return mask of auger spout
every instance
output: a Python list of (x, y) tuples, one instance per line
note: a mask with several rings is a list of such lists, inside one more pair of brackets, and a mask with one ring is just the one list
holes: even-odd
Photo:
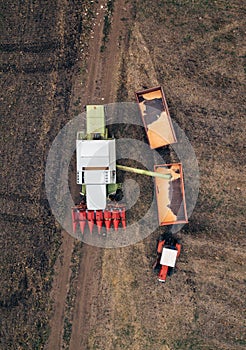
[(116, 165), (117, 168), (121, 170), (135, 173), (149, 176), (154, 177), (162, 178), (163, 179), (169, 180), (173, 177), (172, 176), (171, 174), (164, 174), (156, 172), (144, 170), (142, 169), (134, 168), (121, 165)]

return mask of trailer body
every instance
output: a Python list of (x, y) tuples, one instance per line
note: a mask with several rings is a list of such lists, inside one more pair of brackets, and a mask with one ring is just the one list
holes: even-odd
[(148, 139), (149, 143), (151, 149), (153, 149), (168, 145), (177, 142), (177, 140), (169, 112), (165, 96), (161, 86), (153, 88), (140, 91), (135, 93), (139, 108), (142, 119)]
[(188, 221), (186, 206), (184, 186), (183, 172), (181, 163), (174, 163), (170, 164), (155, 165), (154, 170), (159, 173), (172, 175), (169, 181), (156, 177), (155, 180), (155, 184), (157, 203), (159, 224), (160, 226), (187, 223)]

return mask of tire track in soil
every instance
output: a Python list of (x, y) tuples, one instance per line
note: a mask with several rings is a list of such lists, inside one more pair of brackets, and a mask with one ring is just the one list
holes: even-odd
[(74, 239), (64, 231), (62, 231), (62, 242), (60, 256), (57, 260), (55, 266), (55, 274), (51, 296), (54, 303), (54, 313), (50, 325), (51, 331), (46, 349), (49, 350), (62, 349), (62, 334), (64, 318), (64, 314), (66, 298), (69, 288), (69, 281), (71, 273), (70, 267), (70, 263), (74, 244)]
[[(106, 49), (104, 53), (100, 53), (100, 44), (102, 43), (104, 18), (105, 0), (98, 1), (98, 14), (94, 29), (94, 34), (89, 46), (89, 52), (87, 74), (87, 81), (84, 95), (82, 97), (82, 104), (93, 103), (102, 103), (102, 95), (105, 101), (114, 102), (110, 99), (117, 94), (117, 82), (116, 75), (120, 65), (122, 50), (118, 44), (118, 38), (125, 29), (121, 21), (122, 13), (126, 14), (127, 9), (124, 0), (119, 0), (115, 2), (115, 7), (111, 29)], [(95, 324), (97, 317), (97, 296), (101, 274), (102, 254), (102, 249), (84, 244), (82, 248), (82, 255), (79, 270), (76, 298), (73, 316), (73, 325), (69, 350), (85, 349), (91, 325)], [(63, 255), (61, 259), (57, 259), (55, 270), (56, 272), (51, 296), (54, 304), (54, 313), (50, 323), (51, 332), (47, 343), (46, 350), (58, 350), (62, 348), (62, 339), (64, 320), (64, 314), (67, 294), (69, 290), (69, 281), (71, 273), (70, 268), (70, 264), (75, 240), (64, 231), (62, 231), (62, 242), (61, 251)], [(73, 93), (73, 98), (81, 97), (81, 84), (75, 79)], [(73, 193), (75, 186), (70, 189)]]

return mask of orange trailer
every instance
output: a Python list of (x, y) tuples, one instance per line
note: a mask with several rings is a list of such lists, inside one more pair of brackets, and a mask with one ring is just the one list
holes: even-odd
[(158, 212), (159, 224), (160, 226), (176, 224), (187, 223), (188, 221), (185, 198), (184, 184), (182, 167), (182, 163), (174, 163), (172, 164), (154, 165), (155, 172), (166, 174), (170, 174), (171, 178), (169, 181), (161, 178), (155, 178), (155, 183), (156, 193)]
[(176, 136), (173, 127), (169, 112), (164, 93), (162, 87), (155, 87), (147, 90), (139, 91), (135, 93), (138, 104), (143, 122), (151, 149), (153, 149), (168, 145), (177, 142)]

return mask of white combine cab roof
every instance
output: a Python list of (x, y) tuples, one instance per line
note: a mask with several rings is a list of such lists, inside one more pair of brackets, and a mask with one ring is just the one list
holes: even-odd
[(77, 166), (77, 184), (86, 185), (87, 208), (90, 210), (100, 210), (106, 208), (106, 184), (116, 183), (116, 162), (115, 140), (76, 140)]

